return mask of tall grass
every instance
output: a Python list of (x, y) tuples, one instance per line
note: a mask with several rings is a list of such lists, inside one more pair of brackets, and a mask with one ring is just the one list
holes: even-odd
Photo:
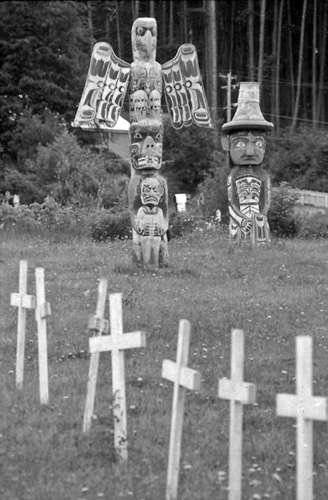
[[(0, 496), (2, 500), (94, 500), (101, 498), (108, 500), (164, 500), (172, 394), (172, 384), (160, 378), (163, 358), (175, 360), (179, 319), (186, 318), (192, 323), (192, 333), (189, 366), (202, 372), (202, 390), (198, 393), (189, 393), (186, 400), (179, 495), (180, 500), (226, 499), (229, 410), (228, 402), (218, 399), (218, 378), (230, 375), (230, 328), (243, 328), (245, 332), (245, 380), (257, 384), (257, 404), (244, 409), (243, 499), (295, 499), (295, 420), (275, 416), (275, 395), (280, 392), (295, 393), (295, 335), (311, 335), (314, 340), (314, 395), (328, 396), (328, 338), (327, 334), (328, 262), (328, 241), (275, 240), (269, 249), (231, 249), (224, 238), (215, 234), (192, 234), (187, 237), (170, 241), (170, 267), (156, 272), (143, 272), (133, 267), (130, 257), (130, 241), (98, 243), (83, 240), (60, 242), (21, 236), (2, 236), (0, 261), (0, 300), (1, 322), (0, 351), (1, 402), (0, 423)], [(111, 413), (111, 362), (109, 353), (102, 353), (96, 399), (95, 415), (89, 435), (82, 435), (82, 420), (88, 372), (88, 316), (95, 312), (98, 281), (102, 277), (108, 279), (109, 291), (123, 293), (124, 331), (146, 330), (148, 347), (126, 353), (129, 455), (127, 466), (117, 464), (113, 447), (113, 427)], [(20, 395), (15, 389), (16, 309), (9, 306), (10, 293), (18, 290), (19, 259), (27, 259), (29, 264), (28, 293), (34, 293), (34, 267), (45, 267), (46, 296), (53, 310), (48, 325), (50, 405), (41, 409), (38, 398), (37, 343), (33, 313), (28, 315), (24, 389)], [(315, 450), (315, 499), (326, 500), (328, 475), (327, 423), (315, 423), (314, 428)]]

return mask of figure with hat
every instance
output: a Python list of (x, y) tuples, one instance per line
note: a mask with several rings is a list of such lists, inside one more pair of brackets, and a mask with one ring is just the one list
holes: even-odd
[(266, 145), (265, 136), (268, 131), (272, 130), (273, 124), (265, 120), (262, 114), (259, 103), (259, 84), (255, 82), (241, 82), (240, 86), (237, 109), (233, 119), (222, 126), (223, 134), (221, 140), (223, 149), (229, 153), (231, 170), (227, 183), (230, 221), (229, 226), (229, 233), (230, 239), (238, 243), (249, 242), (254, 246), (258, 244), (268, 243), (270, 239), (267, 215), (270, 204), (270, 198), (271, 190), (269, 173), (262, 167)]

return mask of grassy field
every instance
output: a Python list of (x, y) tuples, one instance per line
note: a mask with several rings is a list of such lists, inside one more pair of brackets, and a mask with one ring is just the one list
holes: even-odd
[[(173, 384), (160, 378), (163, 358), (175, 360), (179, 318), (191, 321), (192, 333), (189, 366), (202, 372), (202, 390), (198, 393), (189, 393), (186, 399), (179, 492), (179, 500), (225, 500), (227, 496), (229, 402), (218, 399), (218, 378), (230, 375), (230, 334), (232, 328), (242, 328), (245, 333), (245, 380), (257, 384), (257, 403), (244, 409), (243, 499), (295, 499), (295, 420), (275, 416), (275, 395), (280, 392), (295, 393), (295, 335), (312, 335), (314, 343), (314, 395), (328, 396), (328, 348), (327, 321), (328, 289), (328, 241), (274, 241), (270, 249), (230, 249), (225, 239), (215, 235), (194, 234), (170, 242), (170, 267), (156, 272), (143, 272), (134, 268), (130, 261), (130, 242), (94, 243), (87, 241), (58, 242), (2, 234), (0, 262), (0, 303), (1, 325), (0, 348), (1, 405), (0, 422), (0, 500), (129, 500), (164, 500)], [(86, 436), (81, 431), (88, 373), (88, 317), (95, 312), (98, 281), (102, 276), (108, 279), (109, 291), (123, 293), (124, 332), (144, 329), (147, 334), (147, 347), (126, 354), (129, 462), (125, 467), (115, 461), (111, 409), (111, 362), (109, 353), (101, 354), (95, 413), (91, 430)], [(48, 345), (50, 388), (50, 405), (39, 407), (36, 328), (31, 311), (28, 319), (24, 389), (20, 394), (15, 390), (15, 362), (17, 310), (9, 305), (10, 293), (18, 290), (19, 259), (29, 260), (28, 292), (35, 293), (34, 270), (38, 265), (45, 268), (46, 296), (51, 305), (52, 315), (48, 321)], [(328, 424), (314, 423), (314, 488), (316, 500), (326, 500), (328, 480)]]

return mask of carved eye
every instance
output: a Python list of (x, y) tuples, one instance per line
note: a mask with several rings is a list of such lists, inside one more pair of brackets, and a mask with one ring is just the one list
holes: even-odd
[(245, 148), (246, 146), (246, 142), (242, 140), (239, 140), (234, 143), (234, 148), (239, 149)]
[(139, 36), (143, 36), (145, 34), (146, 30), (147, 29), (141, 26), (138, 26), (136, 29), (136, 34)]
[(155, 139), (157, 142), (161, 140), (161, 135), (159, 132), (157, 135), (156, 133)]
[(261, 139), (257, 139), (255, 143), (256, 147), (260, 148), (261, 149), (265, 148), (264, 147), (264, 141)]
[(134, 139), (141, 140), (142, 138), (142, 134), (138, 132), (137, 131), (134, 135)]

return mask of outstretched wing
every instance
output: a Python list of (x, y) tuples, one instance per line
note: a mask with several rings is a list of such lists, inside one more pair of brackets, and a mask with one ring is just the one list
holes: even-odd
[(99, 42), (94, 45), (86, 82), (75, 118), (72, 126), (87, 129), (93, 129), (97, 128), (108, 129), (114, 127), (119, 117), (129, 81), (130, 69), (130, 65), (116, 56), (112, 48), (108, 43), (103, 42)]
[(193, 123), (202, 127), (212, 127), (211, 120), (205, 93), (199, 68), (197, 53), (194, 45), (190, 44), (183, 44), (178, 50), (177, 54), (173, 59), (162, 65), (162, 71), (164, 83), (164, 92), (173, 127), (178, 129), (184, 126), (188, 126)]

